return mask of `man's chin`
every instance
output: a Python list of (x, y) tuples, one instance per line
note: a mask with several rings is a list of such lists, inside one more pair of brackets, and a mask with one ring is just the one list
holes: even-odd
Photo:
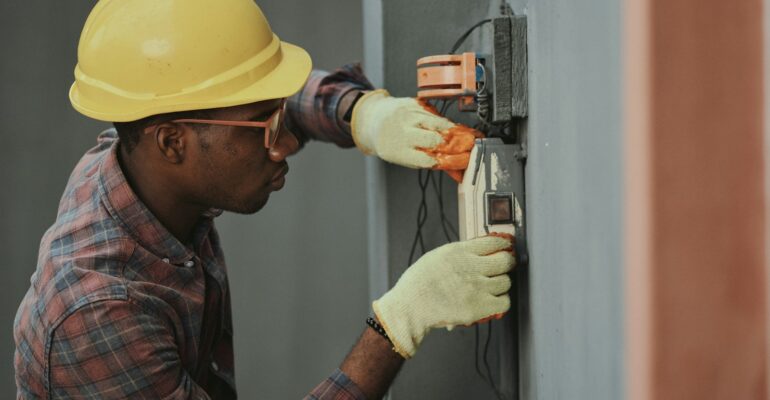
[(231, 212), (244, 215), (249, 215), (254, 214), (261, 210), (266, 204), (269, 198), (269, 194), (264, 197), (252, 203), (247, 203), (241, 204), (237, 206), (225, 208), (225, 210)]

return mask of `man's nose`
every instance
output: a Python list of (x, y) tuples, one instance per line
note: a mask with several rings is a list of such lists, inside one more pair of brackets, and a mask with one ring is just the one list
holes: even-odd
[(294, 134), (284, 127), (283, 127), (275, 143), (269, 148), (269, 158), (275, 162), (280, 162), (289, 156), (295, 153), (299, 150), (299, 142), (297, 138)]

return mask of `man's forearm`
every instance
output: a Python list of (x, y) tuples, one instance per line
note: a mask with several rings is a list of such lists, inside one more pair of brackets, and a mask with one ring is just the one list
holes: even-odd
[(394, 351), (390, 342), (372, 329), (367, 327), (339, 368), (361, 389), (368, 399), (379, 399), (383, 397), (403, 364), (404, 358)]

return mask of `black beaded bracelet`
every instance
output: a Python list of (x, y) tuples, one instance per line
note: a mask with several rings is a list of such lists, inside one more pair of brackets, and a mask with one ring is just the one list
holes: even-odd
[(368, 317), (366, 321), (367, 325), (370, 327), (390, 342), (392, 343), (384, 328), (373, 318), (372, 317)]

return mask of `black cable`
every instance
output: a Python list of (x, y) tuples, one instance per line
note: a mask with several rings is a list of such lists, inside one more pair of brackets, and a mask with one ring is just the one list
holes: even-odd
[(489, 365), (488, 358), (488, 353), (489, 345), (491, 341), (492, 331), (492, 325), (491, 321), (487, 323), (488, 329), (487, 336), (484, 348), (483, 358), (483, 362), (486, 370), (488, 381), (497, 398), (500, 400), (506, 400), (503, 394), (499, 391), (492, 375), (491, 369)]
[(439, 174), (438, 184), (434, 175), (432, 185), (437, 197), (442, 230), (447, 242), (452, 242), (460, 238), (455, 227), (447, 217), (444, 210), (443, 193), (443, 174)]
[(481, 371), (479, 365), (478, 349), (479, 345), (480, 328), (480, 324), (476, 324), (474, 325), (475, 331), (475, 355), (476, 353), (475, 362), (475, 369), (478, 375), (482, 380), (486, 380), (486, 379), (484, 375)]
[(485, 369), (487, 378), (490, 384), (494, 390), (495, 386), (494, 381), (492, 377), (491, 370), (488, 360), (488, 351), (491, 340), (492, 327), (491, 322), (486, 324), (487, 326), (487, 336), (485, 342), (483, 354), (483, 362)]
[[(445, 212), (443, 198), (443, 174), (439, 173), (438, 182), (437, 184), (435, 175), (431, 175), (431, 180), (432, 186), (436, 195), (439, 208), (439, 214), (443, 233), (447, 242), (453, 242), (459, 238), (456, 228), (452, 224), (447, 217)], [(438, 101), (434, 105), (441, 116), (445, 116), (447, 108), (453, 103), (454, 99), (448, 100), (441, 100), (441, 106), (438, 108)]]
[[(452, 224), (450, 220), (445, 217), (445, 222), (446, 220), (447, 225), (457, 240), (459, 240), (459, 236), (458, 229)], [(443, 191), (443, 183), (444, 175), (440, 175), (439, 186), (439, 191)]]
[(486, 19), (477, 23), (471, 27), (462, 35), (460, 37), (455, 43), (450, 51), (450, 54), (454, 54), (468, 37), (474, 30), (483, 25), (492, 21), (491, 19)]
[[(422, 229), (428, 217), (427, 196), (427, 188), (429, 184), (434, 178), (431, 170), (426, 171), (424, 180), (423, 175), (424, 170), (418, 170), (418, 184), (421, 193), (418, 207), (417, 222), (417, 226), (410, 251), (408, 260), (407, 267), (411, 266), (416, 254), (418, 244), (422, 255), (425, 253), (425, 245), (422, 233)], [(441, 110), (445, 110), (447, 104), (447, 100), (442, 100)], [(441, 208), (441, 218), (444, 219), (443, 206)], [(431, 103), (431, 105), (438, 109), (438, 101), (435, 104)], [(443, 197), (439, 200), (443, 202)]]
[(420, 245), (421, 254), (425, 254), (425, 246), (422, 234), (422, 229), (427, 219), (428, 213), (426, 198), (426, 192), (431, 176), (431, 171), (427, 171), (426, 176), (423, 183), (423, 170), (418, 170), (418, 182), (421, 193), (421, 199), (418, 208), (417, 223), (417, 227), (410, 252), (407, 267), (411, 265), (414, 259), (415, 252), (418, 244)]
[(445, 117), (448, 110), (448, 107), (452, 104), (457, 100), (456, 98), (452, 98), (448, 100), (442, 100), (442, 106), (439, 110), (440, 115)]
[(425, 253), (425, 247), (424, 238), (422, 234), (422, 229), (424, 226), (428, 216), (428, 210), (426, 198), (427, 198), (426, 189), (431, 175), (431, 171), (427, 171), (424, 183), (419, 172), (418, 174), (418, 178), (422, 194), (420, 207), (418, 210), (418, 220), (419, 242), (421, 255)]

